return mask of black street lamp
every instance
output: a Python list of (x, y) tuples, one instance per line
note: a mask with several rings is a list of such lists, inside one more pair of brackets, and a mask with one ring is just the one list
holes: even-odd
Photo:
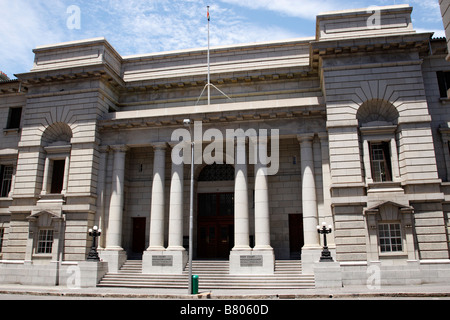
[(97, 262), (101, 260), (100, 259), (97, 250), (97, 239), (101, 234), (101, 229), (97, 229), (99, 228), (96, 226), (94, 226), (93, 229), (89, 229), (89, 236), (92, 236), (93, 238), (92, 246), (90, 251), (87, 257), (87, 261)]
[(326, 235), (332, 232), (332, 228), (330, 224), (327, 229), (326, 224), (324, 221), (321, 228), (320, 226), (317, 226), (317, 229), (319, 234), (323, 234), (324, 244), (322, 254), (321, 252), (320, 262), (334, 262), (333, 257), (332, 259), (331, 253), (328, 249)]

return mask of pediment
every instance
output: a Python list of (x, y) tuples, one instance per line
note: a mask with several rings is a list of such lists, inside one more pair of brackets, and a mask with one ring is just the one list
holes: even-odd
[(36, 220), (40, 218), (55, 220), (58, 219), (62, 219), (62, 210), (52, 210), (44, 209), (46, 210), (40, 209), (36, 209), (38, 210), (33, 210), (31, 215), (26, 218), (29, 220)]
[(400, 213), (412, 213), (414, 212), (414, 208), (410, 206), (406, 206), (392, 201), (383, 201), (363, 211), (367, 214), (375, 214), (379, 213), (382, 208), (387, 209), (388, 207), (392, 207), (397, 208)]

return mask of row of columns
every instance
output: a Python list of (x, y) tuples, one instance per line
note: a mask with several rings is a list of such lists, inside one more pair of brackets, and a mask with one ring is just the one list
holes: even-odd
[[(320, 244), (316, 227), (318, 223), (318, 215), (314, 169), (313, 144), (314, 134), (298, 135), (301, 153), (302, 191), (303, 221), (304, 229), (304, 248), (318, 248)], [(148, 251), (164, 251), (164, 229), (165, 183), (166, 143), (154, 144), (154, 158), (149, 241)], [(108, 231), (106, 237), (106, 250), (120, 250), (122, 241), (122, 218), (124, 201), (123, 197), (125, 166), (125, 156), (128, 149), (126, 146), (111, 146), (114, 153), (112, 188), (109, 209)], [(241, 159), (235, 163), (235, 243), (234, 251), (243, 251), (250, 250), (249, 237), (249, 213), (247, 163)], [(253, 250), (272, 250), (270, 243), (270, 227), (268, 178), (265, 172), (265, 166), (259, 163), (255, 165), (255, 245)], [(183, 251), (183, 173), (184, 168), (183, 164), (172, 164), (169, 216), (169, 242), (168, 251)], [(236, 144), (235, 155), (246, 155), (246, 143)], [(260, 154), (267, 154), (264, 149)], [(260, 143), (259, 147), (266, 145)]]

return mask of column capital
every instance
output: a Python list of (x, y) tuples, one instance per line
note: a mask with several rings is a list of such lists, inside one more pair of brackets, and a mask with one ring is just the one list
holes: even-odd
[(328, 136), (329, 138), (328, 132), (320, 132), (319, 131), (318, 136), (321, 142), (325, 142), (328, 141)]
[(297, 135), (297, 138), (300, 143), (305, 142), (311, 142), (313, 139), (315, 134), (313, 133), (302, 133)]
[(126, 145), (113, 145), (109, 146), (111, 150), (113, 150), (115, 152), (127, 152), (129, 149), (130, 148)]
[(102, 153), (108, 153), (111, 149), (111, 147), (107, 145), (100, 145), (98, 148), (99, 152)]
[(151, 143), (151, 146), (156, 150), (165, 150), (167, 148), (168, 144), (167, 142), (154, 142), (156, 143)]

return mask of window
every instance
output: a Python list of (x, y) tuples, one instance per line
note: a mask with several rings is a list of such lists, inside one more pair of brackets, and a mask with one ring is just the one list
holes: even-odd
[(446, 72), (440, 71), (438, 73), (437, 71), (437, 76), (438, 80), (440, 95), (441, 98), (448, 98), (448, 91), (450, 88), (450, 72)]
[(215, 193), (213, 194), (198, 194), (198, 213), (200, 217), (226, 216), (234, 216), (234, 193)]
[(47, 229), (43, 229), (39, 230), (38, 238), (37, 251), (38, 254), (48, 254), (52, 253), (53, 237), (53, 230)]
[(11, 108), (9, 109), (9, 113), (7, 127), (6, 129), (19, 129), (20, 127), (21, 118), (22, 112), (22, 108), (20, 107), (18, 108)]
[(11, 188), (13, 173), (13, 166), (9, 166), (1, 165), (0, 168), (0, 197), (8, 197)]
[(51, 184), (51, 193), (53, 194), (57, 194), (62, 192), (64, 179), (65, 167), (65, 160), (55, 160), (51, 162), (53, 162), (53, 166)]
[(2, 251), (3, 246), (4, 232), (4, 228), (0, 228), (0, 254)]
[(399, 252), (403, 251), (402, 243), (401, 228), (399, 223), (387, 223), (378, 225), (379, 233), (379, 239), (380, 249), (381, 253), (392, 252)]
[(379, 142), (375, 143), (371, 142), (369, 143), (370, 151), (370, 161), (372, 174), (372, 178), (374, 182), (381, 182), (392, 181), (392, 171), (391, 167), (390, 154), (389, 150), (390, 146), (388, 142)]

